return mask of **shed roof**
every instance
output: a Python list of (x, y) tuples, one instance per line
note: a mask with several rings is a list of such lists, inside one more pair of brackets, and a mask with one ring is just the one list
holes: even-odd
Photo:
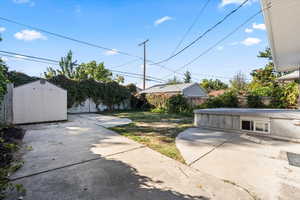
[[(67, 90), (57, 85), (50, 82), (45, 79), (40, 78), (40, 79), (33, 81), (20, 85), (19, 85), (13, 88), (21, 88), (21, 87), (29, 85), (34, 84), (37, 82), (40, 82), (38, 83), (42, 84), (46, 83), (51, 85), (62, 90), (67, 91)], [(42, 83), (43, 82), (45, 83)]]
[(151, 87), (140, 92), (141, 94), (146, 93), (163, 93), (180, 92), (184, 92), (182, 91), (196, 84), (198, 83), (184, 83), (182, 84), (175, 84), (171, 85), (167, 84), (163, 84), (155, 85)]

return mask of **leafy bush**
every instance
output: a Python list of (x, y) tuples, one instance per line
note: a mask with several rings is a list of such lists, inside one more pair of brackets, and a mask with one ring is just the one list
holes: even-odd
[(280, 85), (273, 90), (272, 98), (271, 107), (276, 108), (292, 108), (296, 106), (297, 105), (297, 101), (299, 96), (299, 92), (298, 85), (296, 82), (291, 82), (286, 84)]
[(169, 95), (163, 94), (159, 95), (153, 94), (147, 94), (146, 97), (147, 100), (152, 107), (152, 108), (165, 109), (166, 109), (167, 102), (170, 97)]
[(180, 113), (184, 114), (185, 113), (192, 112), (192, 109), (187, 100), (184, 96), (180, 95), (169, 95), (163, 94), (159, 95), (149, 94), (146, 96), (147, 100), (152, 107), (152, 112), (156, 112), (161, 113), (165, 112), (170, 113)]
[(2, 100), (2, 99), (6, 92), (6, 85), (8, 81), (6, 75), (5, 77), (5, 72), (7, 68), (6, 68), (4, 64), (2, 64), (1, 58), (0, 60), (0, 104)]
[(226, 92), (222, 95), (216, 97), (212, 97), (208, 99), (205, 103), (200, 106), (199, 108), (221, 108), (223, 107), (234, 108), (238, 107), (238, 98), (235, 92), (229, 91), (230, 92)]
[(9, 182), (8, 176), (12, 173), (19, 169), (22, 165), (23, 163), (16, 160), (14, 160), (13, 153), (17, 151), (19, 148), (17, 140), (21, 140), (22, 139), (24, 135), (24, 131), (22, 129), (12, 128), (6, 128), (0, 130), (0, 199), (4, 199), (6, 197), (6, 193), (10, 191), (16, 190), (21, 193), (25, 194), (25, 191), (22, 185), (16, 184)]
[(167, 100), (166, 107), (166, 111), (169, 113), (183, 113), (190, 112), (192, 110), (189, 105), (187, 100), (181, 95), (176, 95), (171, 97)]
[(247, 97), (247, 103), (249, 108), (261, 108), (265, 107), (265, 106), (262, 100), (261, 96), (253, 94), (249, 94)]

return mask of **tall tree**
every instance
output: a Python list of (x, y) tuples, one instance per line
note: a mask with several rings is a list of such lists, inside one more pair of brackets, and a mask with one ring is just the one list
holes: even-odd
[(99, 63), (99, 65), (96, 61), (92, 61), (87, 63), (83, 63), (79, 65), (78, 66), (77, 61), (73, 61), (73, 55), (72, 51), (69, 51), (66, 57), (62, 57), (60, 62), (59, 63), (60, 69), (55, 70), (51, 67), (48, 67), (46, 73), (45, 71), (44, 76), (48, 79), (50, 79), (58, 75), (62, 75), (69, 79), (74, 80), (87, 80), (92, 79), (99, 82), (108, 82), (115, 81), (119, 83), (125, 82), (124, 81), (124, 77), (120, 76), (116, 76), (114, 80), (112, 74), (108, 69), (105, 68), (104, 63)]
[(272, 56), (270, 48), (266, 48), (264, 51), (259, 52), (258, 58), (268, 59), (269, 62), (262, 68), (254, 70), (251, 72), (252, 80), (248, 87), (248, 93), (252, 94), (259, 96), (268, 96), (272, 97), (272, 106), (278, 108), (283, 108), (295, 106), (297, 102), (297, 98), (299, 95), (299, 91), (296, 82), (283, 83), (279, 83), (276, 79), (284, 74), (280, 72), (276, 72), (274, 68), (274, 64), (272, 60)]
[(43, 73), (46, 78), (52, 78), (53, 76), (62, 75), (70, 79), (76, 79), (76, 71), (77, 61), (73, 61), (73, 54), (71, 50), (70, 49), (68, 53), (67, 53), (66, 57), (62, 57), (59, 63), (60, 69), (58, 69), (56, 70), (51, 67), (49, 67), (47, 68), (47, 72)]
[(237, 72), (236, 76), (235, 74), (234, 77), (230, 81), (231, 89), (237, 92), (242, 93), (246, 91), (247, 84), (246, 79), (246, 78), (245, 74), (240, 71), (241, 72)]
[(191, 83), (191, 78), (192, 80), (191, 76), (191, 73), (188, 71), (187, 70), (184, 74), (184, 83)]
[(111, 82), (112, 80), (112, 74), (109, 70), (105, 68), (104, 63), (101, 63), (97, 64), (96, 61), (92, 61), (88, 63), (83, 63), (79, 65), (76, 69), (76, 79), (81, 80), (91, 79), (102, 82)]
[(200, 86), (206, 90), (208, 92), (210, 92), (214, 90), (218, 90), (227, 89), (228, 87), (228, 85), (220, 80), (218, 79), (212, 80), (214, 79), (203, 79), (201, 83), (200, 82)]

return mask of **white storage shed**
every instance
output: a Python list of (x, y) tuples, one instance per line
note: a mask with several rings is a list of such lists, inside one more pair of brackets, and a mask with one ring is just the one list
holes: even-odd
[(43, 122), (60, 121), (67, 120), (67, 91), (55, 85), (50, 83), (45, 80), (41, 79), (41, 80), (36, 81), (13, 88), (12, 97), (12, 124), (22, 124)]

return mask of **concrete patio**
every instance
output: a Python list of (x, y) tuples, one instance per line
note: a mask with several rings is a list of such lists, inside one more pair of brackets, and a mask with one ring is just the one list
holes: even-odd
[[(225, 182), (213, 176), (204, 173), (166, 157), (142, 145), (130, 140), (104, 128), (104, 124), (111, 124), (126, 123), (122, 119), (98, 115), (69, 115), (69, 122), (23, 126), (28, 130), (24, 139), (25, 146), (30, 146), (23, 156), (25, 163), (23, 167), (11, 177), (13, 183), (22, 183), (28, 192), (23, 199), (28, 200), (36, 199), (43, 200), (51, 200), (55, 199), (64, 200), (70, 199), (105, 200), (127, 200), (156, 199), (171, 200), (218, 199), (222, 200), (243, 199), (254, 199), (248, 192), (231, 183)], [(17, 199), (16, 194), (12, 194), (8, 199)]]
[(293, 200), (300, 197), (300, 168), (289, 165), (287, 158), (286, 152), (300, 153), (300, 144), (262, 138), (252, 137), (235, 133), (195, 128), (191, 128), (181, 133), (176, 140), (176, 145), (186, 161), (191, 167), (215, 176), (219, 178), (238, 185), (242, 187), (250, 192), (259, 199), (269, 200), (280, 199), (288, 199)]

